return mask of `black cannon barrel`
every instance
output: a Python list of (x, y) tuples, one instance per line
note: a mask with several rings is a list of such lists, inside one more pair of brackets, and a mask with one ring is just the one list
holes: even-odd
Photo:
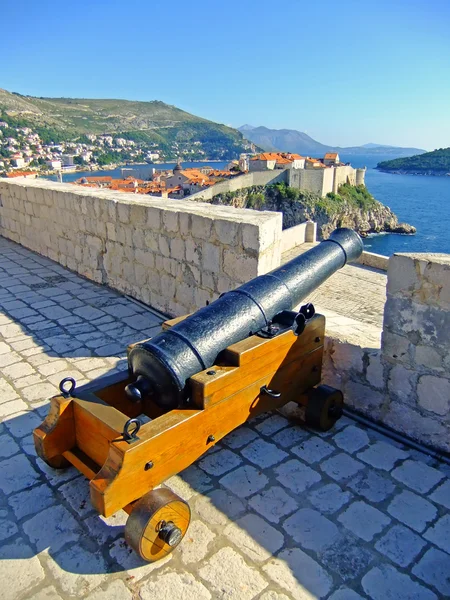
[(127, 394), (136, 401), (149, 393), (158, 405), (167, 408), (174, 408), (186, 401), (186, 381), (193, 375), (213, 365), (219, 353), (227, 347), (263, 329), (281, 311), (290, 310), (334, 273), (348, 262), (357, 259), (361, 254), (364, 247), (358, 233), (346, 228), (341, 228), (334, 231), (328, 239), (306, 252), (267, 274), (258, 277), (232, 291), (226, 293), (215, 301), (169, 329), (157, 335), (147, 342), (134, 346), (129, 355), (129, 367), (131, 374), (137, 378), (136, 383), (127, 386)]

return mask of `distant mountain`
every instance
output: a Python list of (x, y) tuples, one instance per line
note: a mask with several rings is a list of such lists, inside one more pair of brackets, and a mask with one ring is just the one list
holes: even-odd
[(391, 154), (394, 156), (409, 156), (426, 152), (425, 150), (414, 148), (405, 148), (369, 143), (362, 146), (350, 147), (336, 147), (323, 144), (315, 140), (305, 133), (300, 131), (285, 129), (278, 130), (266, 128), (265, 126), (255, 127), (245, 125), (237, 129), (244, 134), (246, 138), (264, 149), (268, 151), (276, 151), (295, 152), (303, 155), (318, 156), (322, 156), (327, 152), (338, 152), (345, 155), (378, 154)]
[(435, 151), (405, 158), (399, 158), (392, 160), (380, 162), (376, 168), (382, 171), (406, 174), (437, 175), (450, 175), (450, 148), (442, 149), (435, 150)]
[(3, 114), (10, 118), (19, 127), (30, 127), (41, 135), (54, 141), (73, 140), (84, 134), (102, 134), (119, 135), (143, 144), (156, 145), (165, 152), (167, 157), (173, 153), (173, 148), (200, 142), (200, 146), (204, 153), (205, 158), (226, 160), (237, 156), (248, 149), (249, 145), (240, 131), (188, 113), (178, 108), (156, 100), (146, 102), (108, 99), (45, 98), (28, 96), (0, 89), (0, 121)]

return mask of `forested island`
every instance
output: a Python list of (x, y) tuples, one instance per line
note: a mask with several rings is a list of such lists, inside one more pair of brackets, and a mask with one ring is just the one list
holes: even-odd
[(440, 149), (426, 153), (405, 158), (399, 158), (378, 163), (376, 168), (384, 172), (403, 174), (413, 174), (443, 176), (450, 175), (450, 148)]

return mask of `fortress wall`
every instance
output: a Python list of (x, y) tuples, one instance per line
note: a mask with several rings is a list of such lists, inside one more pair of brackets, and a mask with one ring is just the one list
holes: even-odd
[(382, 423), (420, 442), (445, 452), (450, 452), (450, 254), (396, 254), (389, 258), (387, 292), (382, 333), (377, 327), (337, 315), (327, 320), (327, 337), (323, 373), (324, 382), (343, 390), (347, 405), (374, 421)]
[(268, 171), (260, 171), (244, 174), (234, 178), (225, 180), (197, 193), (190, 195), (186, 200), (195, 202), (200, 201), (211, 200), (215, 195), (231, 192), (250, 187), (262, 185), (268, 185), (287, 180), (286, 171), (282, 170), (270, 170)]
[(352, 185), (356, 185), (356, 171), (353, 167), (349, 166), (340, 166), (334, 168), (334, 180), (333, 189), (334, 193), (338, 193), (339, 187), (345, 183), (349, 183)]
[(0, 234), (57, 262), (90, 279), (130, 295), (168, 314), (179, 315), (194, 311), (225, 292), (256, 276), (280, 265), (282, 213), (256, 211), (115, 192), (47, 181), (16, 178), (0, 180)]

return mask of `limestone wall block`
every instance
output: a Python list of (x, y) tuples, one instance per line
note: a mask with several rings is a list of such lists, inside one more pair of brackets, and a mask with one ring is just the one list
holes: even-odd
[(128, 282), (130, 281), (134, 283), (135, 283), (134, 274), (134, 264), (126, 259), (122, 261), (121, 266), (121, 277), (124, 282)]
[(105, 202), (106, 212), (105, 216), (107, 221), (111, 222), (112, 223), (116, 223), (117, 219), (117, 202), (113, 200), (106, 199)]
[(380, 419), (383, 413), (383, 408), (385, 401), (385, 396), (381, 392), (373, 390), (373, 388), (351, 380), (348, 380), (345, 384), (344, 391), (344, 396), (346, 404), (353, 407), (358, 411), (371, 417), (376, 420)]
[[(194, 265), (192, 265), (185, 263), (178, 263), (177, 276), (181, 279), (185, 281), (190, 285), (195, 287), (201, 285), (203, 279), (202, 275), (202, 271)], [(206, 286), (206, 288), (213, 290), (214, 286), (208, 287), (210, 286)]]
[(448, 452), (450, 449), (450, 430), (438, 420), (432, 417), (426, 416), (419, 411), (401, 403), (394, 403), (389, 405), (383, 419), (385, 423), (397, 431), (399, 431), (423, 443), (438, 447)]
[(159, 250), (162, 255), (166, 257), (170, 257), (170, 239), (164, 235), (160, 234), (159, 237), (158, 244), (159, 246)]
[(131, 225), (132, 225), (144, 228), (147, 225), (148, 211), (147, 207), (145, 205), (135, 204), (131, 204), (130, 207), (130, 221)]
[(240, 283), (246, 282), (257, 276), (258, 266), (258, 261), (256, 257), (250, 256), (227, 248), (224, 250), (223, 261), (223, 269), (224, 274), (231, 278), (235, 283), (232, 287), (236, 287), (236, 283)]
[(186, 257), (187, 262), (197, 265), (201, 265), (202, 259), (202, 249), (201, 245), (192, 239), (187, 239), (185, 243)]
[(226, 293), (226, 292), (230, 291), (236, 287), (236, 285), (234, 281), (230, 278), (219, 274), (217, 278), (217, 292), (220, 294)]
[(144, 248), (145, 246), (144, 231), (137, 227), (132, 229), (132, 236), (133, 246), (136, 248)]
[(385, 388), (384, 366), (381, 360), (381, 352), (377, 352), (373, 353), (368, 353), (368, 361), (366, 372), (366, 378), (370, 385), (376, 388), (381, 389)]
[(191, 306), (190, 310), (195, 307), (201, 307), (205, 306), (213, 301), (214, 301), (215, 297), (214, 292), (210, 290), (197, 287), (194, 288), (194, 297)]
[(424, 375), (420, 377), (417, 388), (418, 400), (419, 405), (423, 408), (438, 415), (447, 415), (450, 408), (450, 380), (442, 377), (438, 377), (431, 375)]
[(144, 244), (143, 248), (155, 252), (159, 252), (159, 234), (155, 231), (149, 230), (144, 231)]
[(420, 272), (416, 266), (415, 261), (410, 256), (399, 254), (395, 254), (389, 258), (388, 270), (387, 291), (390, 294), (399, 294), (408, 296), (412, 295), (412, 292), (420, 286)]
[(258, 275), (261, 275), (267, 273), (280, 266), (281, 260), (281, 244), (278, 242), (276, 242), (263, 253), (259, 255), (258, 268)]
[(97, 237), (91, 235), (87, 235), (85, 241), (87, 245), (99, 252), (101, 251), (103, 247), (103, 243), (101, 239)]
[(170, 232), (179, 232), (179, 225), (178, 212), (166, 210), (167, 211), (163, 211), (162, 218), (162, 227), (165, 231)]
[(180, 212), (179, 217), (179, 223), (180, 231), (181, 235), (186, 237), (191, 235), (191, 227), (192, 221), (191, 214), (186, 212)]
[(231, 246), (235, 246), (238, 242), (239, 238), (239, 234), (240, 224), (236, 222), (232, 221), (227, 221), (223, 219), (218, 219), (214, 221), (214, 227), (217, 240), (222, 244)]
[(194, 293), (196, 288), (184, 282), (177, 282), (175, 293), (175, 299), (179, 304), (185, 306), (188, 310), (190, 306), (191, 307), (195, 306), (195, 302)]
[(402, 365), (396, 365), (389, 371), (388, 386), (388, 390), (391, 396), (396, 398), (408, 404), (415, 404), (415, 393), (417, 378), (417, 373), (409, 369)]
[(106, 230), (106, 223), (99, 219), (94, 222), (94, 233), (103, 239), (106, 239), (107, 235)]
[(435, 370), (443, 370), (443, 361), (442, 357), (437, 350), (429, 346), (419, 345), (415, 347), (415, 351), (414, 360), (416, 365), (424, 367)]
[(180, 263), (177, 261), (169, 257), (163, 257), (163, 270), (171, 275), (176, 278), (178, 277), (180, 272), (181, 272)]
[(337, 371), (344, 372), (351, 370), (361, 374), (363, 370), (363, 352), (361, 347), (334, 338), (330, 353), (333, 364)]
[(117, 216), (119, 221), (124, 224), (129, 224), (130, 222), (130, 207), (128, 204), (122, 203), (118, 203), (117, 206)]
[(153, 269), (148, 271), (148, 287), (152, 295), (162, 295), (161, 286), (162, 275)]
[(205, 289), (211, 290), (212, 291), (216, 291), (217, 287), (215, 277), (212, 273), (206, 272), (205, 271), (201, 272), (201, 271), (197, 269), (197, 270), (201, 277), (201, 286)]
[(155, 231), (161, 230), (161, 216), (162, 210), (159, 208), (150, 206), (146, 206), (147, 214), (147, 225)]
[(155, 270), (162, 273), (163, 272), (165, 271), (164, 266), (164, 258), (162, 255), (158, 254), (156, 254), (155, 257)]
[(195, 238), (202, 240), (211, 240), (211, 235), (213, 220), (210, 218), (204, 217), (200, 215), (194, 214), (191, 217), (191, 235)]
[(170, 253), (173, 258), (177, 260), (185, 260), (185, 244), (183, 239), (177, 237), (170, 240)]
[(161, 294), (166, 298), (168, 302), (171, 302), (175, 297), (177, 287), (177, 283), (175, 278), (169, 275), (161, 274), (160, 281), (160, 286)]
[(408, 338), (396, 333), (393, 333), (385, 328), (382, 334), (382, 348), (383, 358), (396, 362), (400, 362), (406, 364), (411, 364), (412, 362), (411, 356), (412, 348), (411, 344)]
[(143, 285), (147, 282), (148, 274), (148, 270), (144, 265), (137, 263), (134, 265), (135, 273), (135, 279), (134, 279), (138, 285)]
[(207, 271), (214, 273), (218, 273), (221, 268), (221, 249), (220, 247), (208, 242), (202, 242), (202, 267)]
[(71, 270), (75, 272), (77, 271), (77, 268), (78, 264), (73, 255), (67, 257), (67, 267)]
[(138, 249), (135, 252), (136, 260), (142, 265), (148, 268), (153, 269), (155, 264), (155, 258), (153, 253), (151, 252), (146, 251)]

